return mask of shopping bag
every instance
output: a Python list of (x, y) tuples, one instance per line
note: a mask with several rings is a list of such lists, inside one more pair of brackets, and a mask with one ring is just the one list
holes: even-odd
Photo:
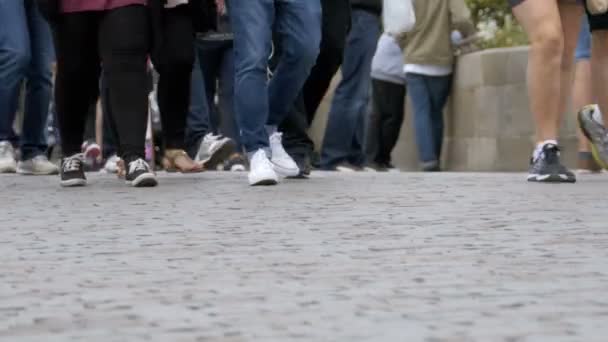
[(604, 14), (608, 12), (608, 0), (587, 0), (587, 7), (589, 11), (592, 15), (597, 15)]
[(416, 22), (416, 19), (412, 2), (412, 0), (384, 0), (383, 5), (383, 17), (384, 31), (390, 35), (397, 36), (412, 30)]

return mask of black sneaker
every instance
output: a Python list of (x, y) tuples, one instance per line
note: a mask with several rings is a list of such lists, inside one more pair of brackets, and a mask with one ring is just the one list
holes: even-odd
[(84, 158), (83, 154), (76, 154), (62, 159), (61, 168), (61, 180), (60, 184), (64, 187), (70, 187), (85, 186), (87, 182), (84, 170)]
[(148, 164), (144, 159), (140, 158), (135, 160), (128, 163), (126, 177), (125, 175), (126, 184), (135, 187), (153, 187), (158, 184), (155, 175)]
[(286, 178), (297, 179), (308, 179), (310, 175), (312, 170), (312, 166), (310, 157), (307, 155), (300, 154), (302, 155), (291, 155), (298, 166), (299, 170), (300, 170), (298, 176), (288, 177)]
[(533, 182), (562, 183), (572, 183), (576, 182), (576, 176), (563, 165), (560, 160), (560, 150), (558, 146), (551, 144), (545, 144), (539, 157), (535, 160), (531, 160), (531, 164), (529, 170), (528, 181)]

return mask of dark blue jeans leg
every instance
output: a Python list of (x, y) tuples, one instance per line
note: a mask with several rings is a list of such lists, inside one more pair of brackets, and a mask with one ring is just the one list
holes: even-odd
[(214, 82), (215, 76), (210, 80), (210, 72), (216, 69), (216, 60), (213, 47), (209, 46), (207, 42), (197, 40), (195, 43), (195, 60), (192, 73), (191, 96), (189, 112), (187, 117), (186, 134), (186, 148), (191, 157), (197, 153), (199, 143), (204, 136), (212, 131), (211, 118), (213, 107), (213, 99), (215, 95), (215, 87), (211, 88), (212, 93), (210, 93), (208, 84)]
[(219, 99), (219, 109), (221, 114), (220, 127), (220, 132), (224, 135), (235, 141), (237, 145), (237, 151), (242, 151), (243, 147), (238, 126), (236, 121), (234, 109), (234, 51), (231, 44), (222, 51), (222, 56), (219, 79), (219, 87), (218, 91)]
[(228, 3), (232, 28), (234, 33), (235, 81), (234, 89), (235, 93), (235, 111), (238, 124), (240, 128), (242, 141), (246, 151), (251, 153), (261, 149), (268, 150), (269, 145), (267, 132), (265, 128), (269, 115), (269, 97), (267, 77), (268, 58), (272, 49), (272, 31), (275, 14), (275, 0), (229, 0)]
[(279, 38), (280, 55), (276, 69), (269, 85), (269, 116), (267, 124), (275, 129), (285, 118), (294, 104), (310, 73), (316, 61), (319, 52), (321, 37), (322, 13), (320, 1), (316, 0), (276, 0), (275, 37)]
[[(352, 10), (352, 27), (347, 40), (342, 67), (342, 74), (343, 78), (336, 90), (330, 111), (321, 154), (321, 168), (332, 170), (337, 164), (358, 158), (352, 157), (354, 153), (358, 156), (363, 154), (362, 143), (358, 140), (362, 134), (356, 130), (364, 128), (364, 119), (370, 95), (371, 81), (371, 64), (380, 32), (380, 17), (370, 12), (362, 10)], [(355, 153), (356, 149), (360, 150)]]
[(448, 98), (451, 82), (451, 76), (439, 77), (434, 77), (415, 74), (407, 74), (406, 79), (407, 85), (412, 103), (414, 115), (414, 122), (419, 159), (423, 165), (428, 165), (432, 163), (438, 163), (440, 159), (441, 145), (443, 141), (443, 108)]
[(431, 113), (435, 143), (435, 152), (438, 160), (441, 160), (441, 155), (444, 137), (444, 108), (451, 92), (452, 82), (452, 76), (438, 77), (430, 77), (428, 81), (431, 89)]
[(27, 21), (31, 48), (31, 58), (27, 73), (25, 105), (25, 111), (21, 141), (22, 160), (29, 159), (41, 154), (45, 154), (48, 147), (47, 136), (47, 123), (52, 92), (52, 78), (51, 65), (54, 59), (54, 51), (50, 27), (39, 11), (34, 1), (26, 0)]

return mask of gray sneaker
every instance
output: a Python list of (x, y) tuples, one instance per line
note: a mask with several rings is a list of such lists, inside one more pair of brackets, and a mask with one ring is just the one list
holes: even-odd
[(31, 159), (19, 162), (17, 168), (17, 173), (24, 175), (51, 175), (58, 174), (59, 170), (58, 166), (50, 162), (45, 155), (40, 155)]
[(219, 164), (223, 163), (226, 160), (236, 151), (236, 144), (232, 139), (209, 133), (203, 139), (200, 144), (198, 152), (195, 157), (195, 161), (200, 163), (208, 170), (216, 170)]
[(15, 158), (15, 153), (11, 143), (7, 141), (0, 141), (0, 173), (15, 173), (17, 168), (17, 164)]
[(596, 105), (589, 105), (584, 107), (578, 114), (578, 119), (580, 127), (582, 131), (592, 145), (592, 153), (597, 163), (604, 169), (608, 169), (608, 131), (601, 121), (601, 113), (599, 107)]

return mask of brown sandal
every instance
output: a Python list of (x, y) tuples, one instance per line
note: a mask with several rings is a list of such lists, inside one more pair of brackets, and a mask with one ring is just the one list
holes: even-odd
[(169, 172), (194, 173), (200, 172), (204, 171), (204, 167), (192, 160), (184, 150), (172, 149), (167, 149), (165, 153), (163, 160), (163, 165), (166, 171)]

